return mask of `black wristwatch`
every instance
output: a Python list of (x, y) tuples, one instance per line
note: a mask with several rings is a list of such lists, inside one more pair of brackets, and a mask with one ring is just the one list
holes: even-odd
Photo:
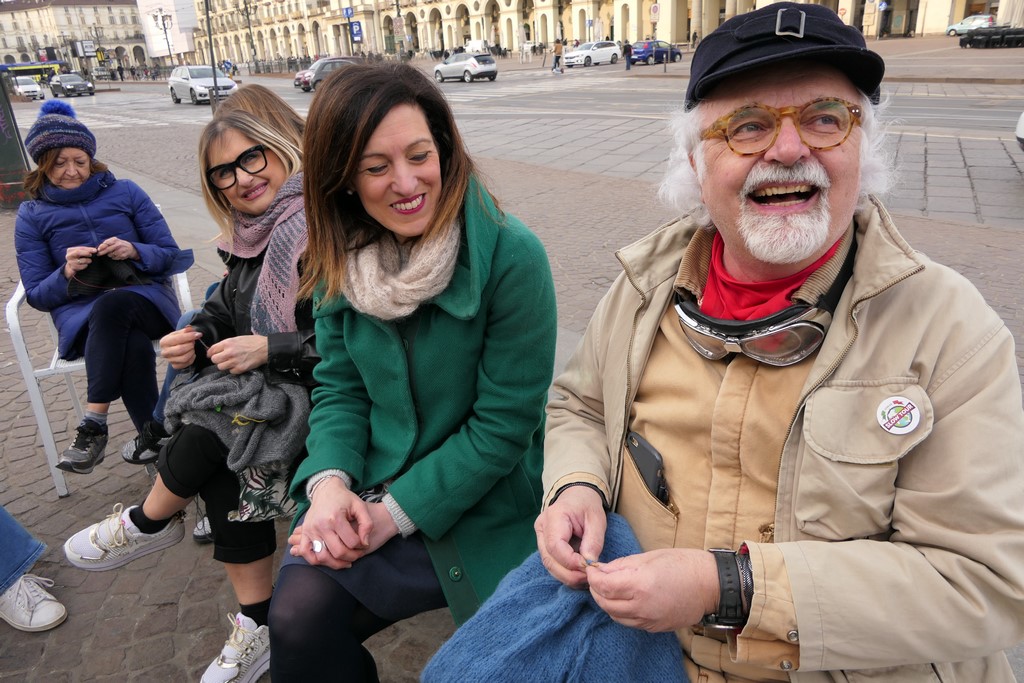
[(740, 560), (736, 552), (729, 549), (709, 549), (715, 558), (719, 575), (720, 595), (718, 608), (716, 612), (706, 615), (701, 622), (701, 627), (734, 630), (742, 629), (746, 624), (748, 613), (744, 608), (744, 582), (741, 577)]

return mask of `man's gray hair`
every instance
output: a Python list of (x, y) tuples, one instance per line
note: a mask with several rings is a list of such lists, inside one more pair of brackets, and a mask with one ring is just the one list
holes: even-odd
[[(704, 150), (700, 140), (702, 107), (706, 106), (703, 101), (689, 111), (679, 109), (672, 114), (669, 125), (675, 143), (669, 157), (667, 170), (658, 192), (659, 198), (682, 214), (690, 214), (701, 226), (711, 226), (711, 220), (700, 197), (700, 180), (704, 167)], [(885, 144), (886, 129), (880, 118), (888, 102), (873, 104), (865, 94), (859, 99), (863, 114), (861, 126), (863, 133), (860, 151), (860, 199), (858, 208), (865, 207), (867, 195), (885, 195), (891, 188), (895, 174), (895, 155)], [(689, 158), (692, 153), (699, 175), (691, 166)]]

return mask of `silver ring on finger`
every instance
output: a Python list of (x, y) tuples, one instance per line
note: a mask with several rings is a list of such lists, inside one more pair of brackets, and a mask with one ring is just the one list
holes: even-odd
[(312, 548), (314, 553), (320, 553), (323, 549), (324, 545), (322, 540), (314, 540), (312, 543)]

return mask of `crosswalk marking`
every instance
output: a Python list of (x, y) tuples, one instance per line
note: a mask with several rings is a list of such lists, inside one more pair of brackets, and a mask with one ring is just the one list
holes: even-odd
[[(502, 98), (521, 97), (544, 97), (549, 93), (583, 90), (619, 82), (607, 70), (578, 68), (565, 70), (565, 74), (553, 74), (549, 67), (538, 64), (535, 69), (518, 69), (501, 72), (495, 82), (479, 81), (470, 84), (449, 81), (439, 86), (450, 103), (471, 105)], [(172, 105), (165, 95), (158, 100), (147, 98), (116, 110), (102, 105), (75, 106), (77, 118), (92, 130), (155, 127), (165, 127), (177, 125), (204, 126), (210, 121), (210, 109), (205, 109), (206, 115), (195, 115), (205, 110), (188, 104)], [(305, 117), (308, 113), (310, 100), (303, 100), (304, 106), (288, 99), (299, 114)], [(21, 118), (18, 123), (24, 135), (35, 121), (34, 116)]]
[(499, 69), (498, 79), (493, 82), (458, 83), (444, 84), (441, 89), (450, 103), (465, 103), (521, 95), (532, 95), (581, 89), (589, 89), (614, 79), (596, 72), (582, 69), (573, 70), (581, 73), (552, 74), (549, 69), (540, 69), (536, 71), (513, 71), (503, 76)]

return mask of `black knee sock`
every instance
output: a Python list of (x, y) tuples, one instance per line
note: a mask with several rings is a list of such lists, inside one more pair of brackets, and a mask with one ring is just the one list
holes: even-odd
[(143, 534), (154, 534), (164, 529), (170, 520), (170, 518), (162, 520), (152, 520), (147, 517), (143, 511), (143, 506), (139, 505), (129, 510), (129, 516), (131, 520), (139, 529)]
[(251, 619), (256, 622), (257, 627), (268, 624), (268, 620), (271, 599), (269, 598), (264, 601), (249, 605), (240, 604), (240, 612)]

